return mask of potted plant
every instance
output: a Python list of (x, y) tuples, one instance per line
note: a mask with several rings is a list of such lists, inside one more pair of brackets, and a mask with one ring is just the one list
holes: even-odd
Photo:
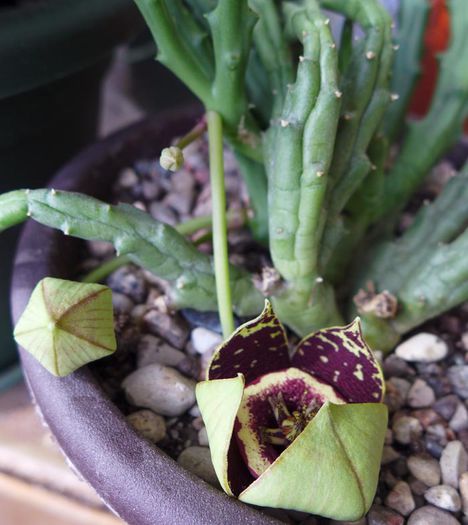
[[(390, 17), (377, 1), (330, 0), (277, 4), (272, 1), (173, 2), (137, 0), (139, 6), (157, 42), (160, 59), (199, 97), (206, 109), (206, 120), (161, 153), (161, 165), (175, 171), (183, 162), (183, 149), (207, 127), (208, 132), (212, 201), (213, 258), (195, 248), (178, 231), (127, 205), (113, 205), (66, 190), (76, 188), (63, 178), (73, 172), (80, 180), (90, 168), (111, 166), (116, 158), (127, 159), (130, 150), (117, 136), (103, 146), (82, 157), (59, 179), (60, 189), (20, 190), (0, 196), (0, 224), (5, 228), (29, 218), (75, 237), (111, 241), (118, 252), (168, 282), (171, 306), (218, 312), (226, 341), (216, 349), (204, 382), (197, 386), (197, 398), (207, 429), (214, 467), (224, 492), (256, 505), (312, 512), (338, 519), (357, 519), (368, 511), (375, 491), (386, 424), (383, 376), (370, 347), (390, 351), (406, 332), (467, 299), (466, 262), (462, 255), (466, 241), (466, 169), (452, 179), (433, 202), (422, 207), (410, 228), (396, 231), (397, 217), (417, 190), (430, 168), (458, 138), (467, 110), (468, 85), (463, 65), (467, 17), (462, 0), (453, 0), (451, 45), (444, 58), (432, 108), (422, 121), (407, 123), (404, 115), (416, 80), (427, 6), (421, 1), (402, 9), (400, 44), (393, 43)], [(205, 487), (196, 490), (193, 479), (133, 435), (130, 443), (124, 438), (130, 431), (84, 370), (63, 379), (55, 379), (25, 355), (25, 366), (44, 415), (70, 459), (116, 511), (131, 523), (154, 523), (153, 504), (162, 505), (161, 521), (265, 522), (269, 519)], [(104, 287), (51, 280), (39, 284), (16, 328), (16, 339), (54, 373), (64, 376), (86, 362), (113, 350), (110, 310)], [(235, 152), (252, 207), (249, 224), (254, 238), (268, 247), (271, 260), (256, 287), (251, 274), (228, 263), (223, 158), (223, 138)], [(21, 251), (18, 283), (28, 281), (14, 301), (18, 319), (38, 273), (34, 250), (45, 237), (30, 238), (27, 251)], [(334, 42), (323, 7), (339, 12), (346, 18), (339, 46)], [(85, 459), (71, 444), (99, 428)], [(127, 137), (133, 148), (139, 133), (155, 133), (152, 141), (161, 140), (161, 130), (147, 124)], [(283, 324), (303, 338), (290, 354)], [(410, 16), (416, 16), (419, 38), (408, 38)], [(402, 137), (397, 156), (389, 162), (390, 144)], [(253, 319), (235, 330), (233, 313)], [(116, 463), (115, 475), (109, 474), (108, 457), (101, 454), (104, 448)], [(355, 43), (352, 29), (361, 26), (365, 35)], [(188, 127), (183, 119), (173, 133), (179, 135)], [(175, 505), (176, 485), (181, 487), (183, 498)], [(47, 274), (65, 275), (49, 266)], [(65, 256), (53, 264), (69, 264)], [(100, 410), (89, 411), (95, 401)], [(357, 311), (362, 321), (352, 321)]]
[[(116, 46), (127, 41), (144, 26), (137, 10), (130, 0), (109, 0), (92, 5), (83, 1), (63, 1), (49, 0), (37, 2), (3, 2), (0, 11), (0, 59), (3, 65), (0, 77), (0, 111), (2, 115), (0, 156), (3, 172), (0, 190), (4, 192), (19, 187), (40, 187), (61, 164), (86, 145), (95, 140), (96, 136), (101, 82)], [(0, 364), (1, 370), (14, 363), (16, 351), (9, 333), (9, 313), (7, 305), (1, 307), (2, 318)], [(10, 255), (1, 262), (1, 295), (7, 294), (11, 275), (9, 263), (14, 254), (14, 245), (17, 237), (12, 231), (2, 240), (2, 250)], [(0, 382), (7, 381), (6, 375)]]

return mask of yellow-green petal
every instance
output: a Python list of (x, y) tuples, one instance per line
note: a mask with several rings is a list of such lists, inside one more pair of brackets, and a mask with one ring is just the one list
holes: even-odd
[(384, 404), (376, 403), (336, 405), (326, 402), (316, 416), (299, 436), (261, 476), (239, 495), (239, 500), (255, 505), (297, 510), (311, 513), (339, 520), (357, 520), (365, 514), (371, 505), (376, 489), (383, 445), (387, 422), (387, 410)]
[(208, 435), (212, 460), (218, 479), (224, 491), (229, 495), (233, 496), (228, 477), (228, 453), (233, 433), (234, 423), (242, 398), (244, 386), (244, 378), (240, 373), (237, 377), (228, 379), (210, 380), (198, 383), (196, 387), (196, 397)]

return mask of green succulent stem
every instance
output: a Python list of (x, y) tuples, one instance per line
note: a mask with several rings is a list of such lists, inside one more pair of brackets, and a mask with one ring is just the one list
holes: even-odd
[[(97, 283), (103, 280), (115, 270), (132, 262), (127, 256), (121, 255), (112, 258), (104, 262), (84, 276), (81, 280), (83, 282), (93, 282)], [(181, 235), (188, 236), (200, 230), (212, 227), (212, 215), (207, 215), (193, 218), (179, 224), (174, 227)], [(245, 221), (245, 213), (239, 213), (239, 210), (229, 210), (226, 214), (228, 224), (228, 228), (232, 226), (241, 226)], [(211, 231), (209, 234), (211, 240)]]
[(275, 267), (286, 282), (279, 293), (272, 299), (281, 318), (298, 333), (305, 334), (318, 327), (339, 322), (340, 316), (337, 309), (332, 288), (321, 278), (319, 265), (319, 244), (324, 223), (323, 206), (328, 182), (340, 105), (337, 72), (337, 54), (326, 19), (321, 13), (316, 2), (308, 1), (301, 7), (289, 5), (287, 14), (291, 27), (303, 45), (303, 56), (298, 66), (296, 81), (288, 90), (280, 118), (269, 131), (274, 160), (269, 166), (269, 210), (270, 251)]
[(226, 209), (226, 200), (224, 180), (224, 162), (223, 128), (221, 115), (214, 111), (208, 111), (207, 116), (209, 144), (210, 179), (211, 183), (213, 226), (213, 243), (214, 263), (218, 309), (224, 337), (228, 337), (234, 330), (234, 322), (229, 273)]
[(421, 70), (421, 60), (424, 44), (424, 37), (430, 5), (426, 0), (413, 0), (409, 2), (401, 1), (399, 11), (398, 35), (396, 39), (396, 50), (391, 82), (391, 90), (398, 98), (389, 107), (384, 119), (384, 130), (385, 134), (391, 142), (397, 140), (404, 129), (406, 114), (416, 83), (420, 76)]
[[(0, 231), (19, 223), (29, 217), (44, 225), (60, 230), (67, 235), (87, 240), (100, 240), (112, 243), (118, 255), (126, 255), (136, 264), (143, 267), (171, 284), (171, 301), (176, 308), (189, 307), (204, 311), (215, 311), (217, 307), (216, 289), (212, 258), (198, 251), (191, 242), (169, 225), (154, 220), (150, 215), (128, 204), (110, 205), (91, 197), (75, 193), (50, 189), (20, 190), (0, 195)], [(262, 309), (263, 297), (252, 284), (251, 276), (246, 272), (232, 266), (229, 273), (233, 292), (234, 311), (240, 315), (255, 315)]]
[[(410, 227), (398, 239), (382, 242), (375, 246), (363, 264), (355, 283), (355, 290), (365, 287), (367, 282), (372, 282), (378, 292), (387, 290), (397, 298), (399, 307), (396, 317), (386, 321), (388, 327), (396, 334), (402, 335), (427, 320), (463, 302), (468, 297), (468, 265), (465, 255), (468, 249), (468, 209), (466, 205), (468, 198), (468, 164), (461, 172), (452, 178), (434, 202), (421, 208)], [(380, 326), (377, 330), (382, 330), (383, 320), (368, 318), (366, 324), (370, 327)]]

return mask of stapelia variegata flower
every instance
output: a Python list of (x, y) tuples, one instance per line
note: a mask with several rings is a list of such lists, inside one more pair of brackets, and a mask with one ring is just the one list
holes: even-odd
[(285, 331), (268, 302), (260, 316), (237, 329), (232, 336), (217, 349), (207, 372), (207, 380), (197, 385), (197, 399), (207, 430), (213, 463), (220, 483), (226, 493), (254, 505), (298, 510), (344, 520), (357, 520), (368, 511), (375, 494), (387, 421), (387, 409), (383, 403), (384, 383), (379, 364), (363, 339), (359, 319), (346, 326), (322, 329), (303, 339), (290, 355)]

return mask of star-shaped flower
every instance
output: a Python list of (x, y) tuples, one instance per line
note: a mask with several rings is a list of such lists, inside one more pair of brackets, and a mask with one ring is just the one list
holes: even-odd
[(293, 509), (345, 520), (357, 520), (368, 511), (375, 493), (387, 421), (387, 408), (383, 405), (384, 383), (380, 366), (362, 336), (359, 319), (346, 326), (320, 330), (303, 339), (290, 355), (285, 331), (267, 300), (263, 314), (237, 329), (232, 336), (217, 349), (207, 372), (207, 380), (197, 385), (197, 399), (207, 430), (213, 463), (221, 485), (228, 494), (255, 505)]

